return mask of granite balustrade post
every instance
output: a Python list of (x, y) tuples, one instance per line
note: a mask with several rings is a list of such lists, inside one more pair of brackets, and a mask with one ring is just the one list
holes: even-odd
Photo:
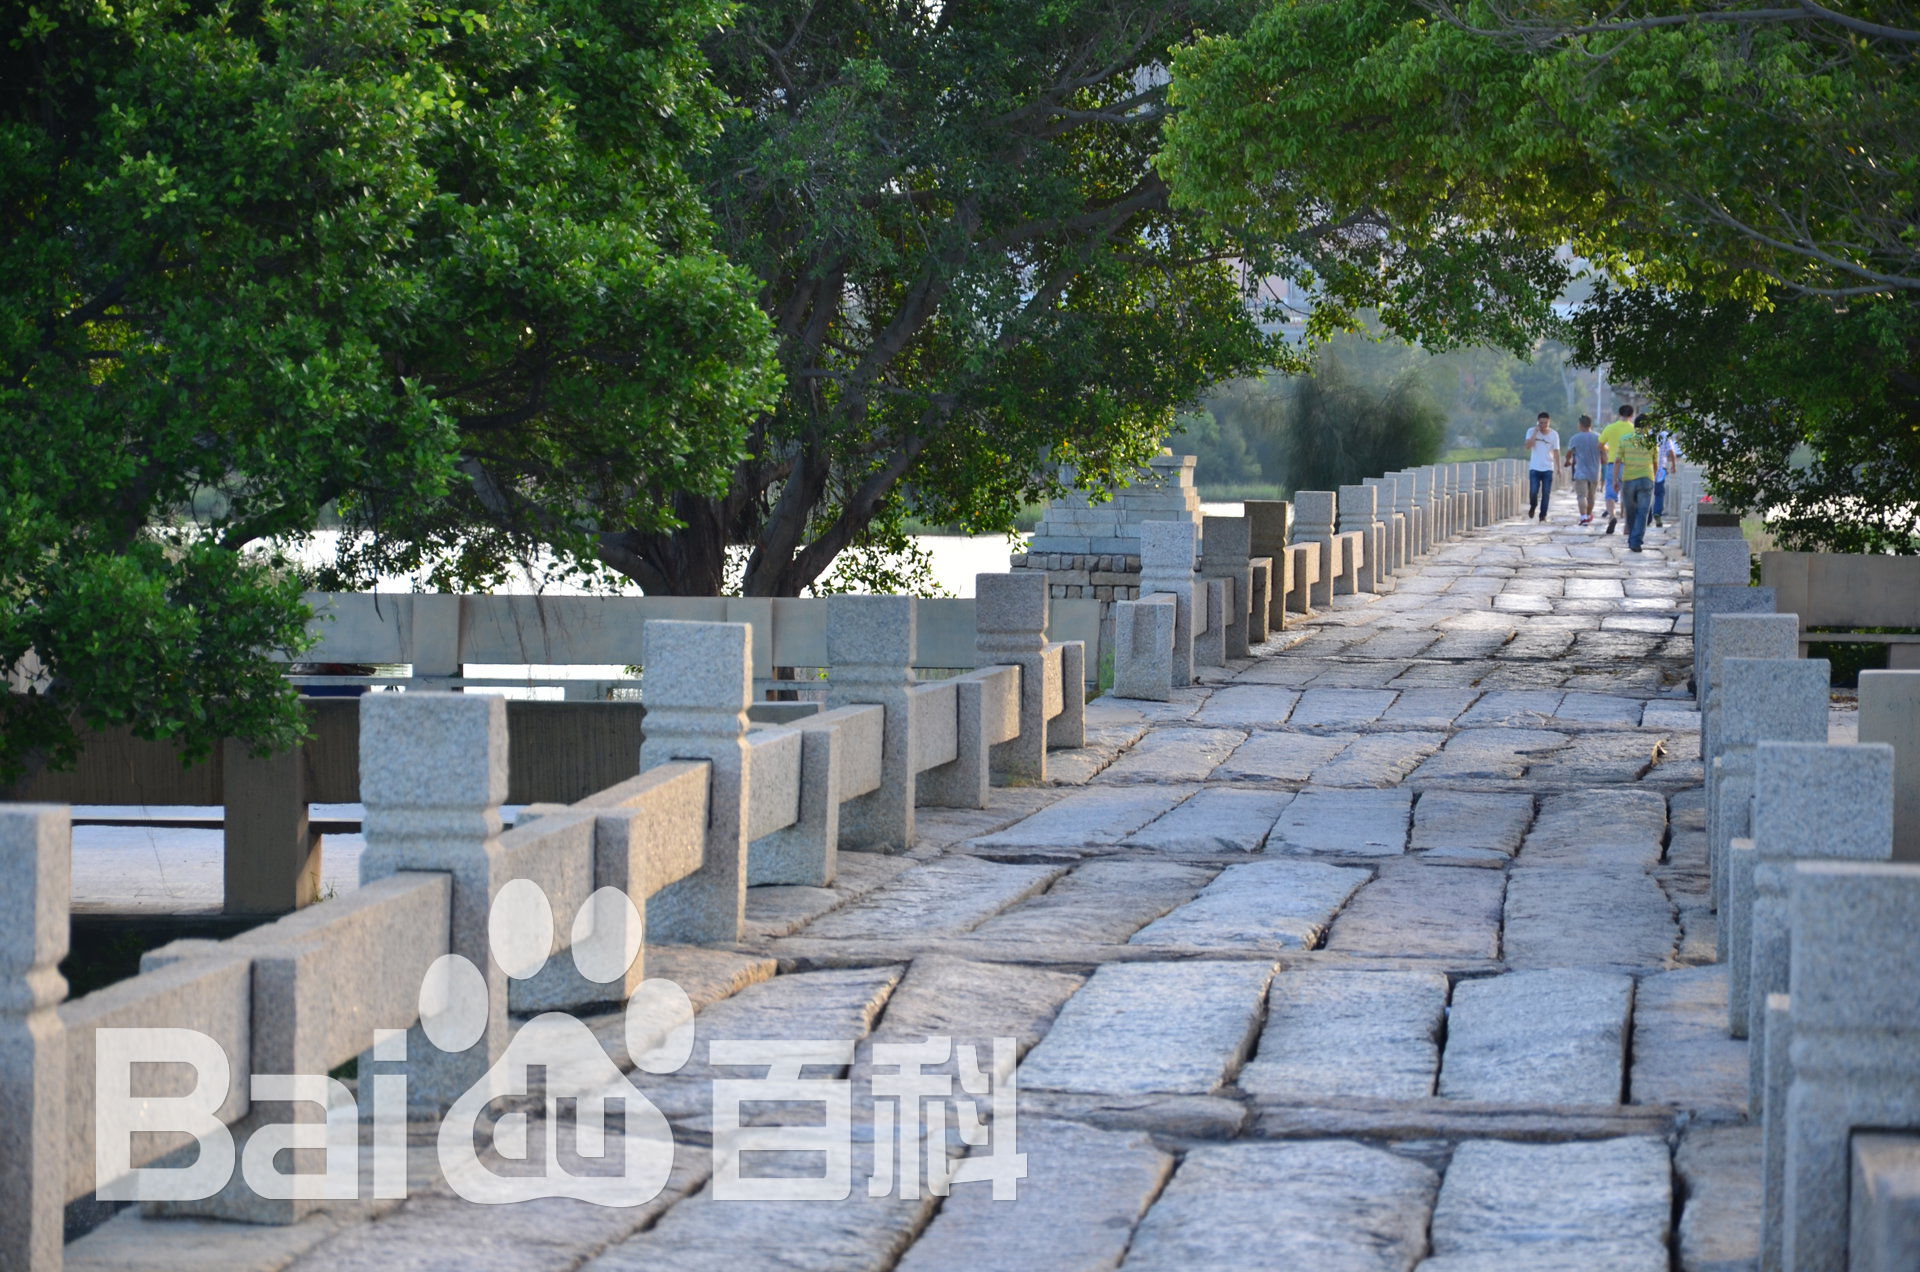
[(1115, 604), (1115, 680), (1112, 693), (1117, 698), (1167, 702), (1171, 697), (1175, 663), (1177, 612), (1176, 598), (1164, 593)]
[(1249, 610), (1253, 589), (1251, 522), (1245, 517), (1205, 516), (1202, 522), (1200, 573), (1204, 578), (1226, 580), (1235, 594), (1225, 608), (1222, 636), (1223, 651), (1226, 658), (1250, 657)]
[(1892, 750), (1880, 744), (1836, 745), (1821, 743), (1763, 742), (1756, 748), (1753, 843), (1754, 861), (1747, 978), (1751, 1116), (1766, 1115), (1763, 1065), (1767, 994), (1789, 992), (1789, 964), (1799, 952), (1790, 946), (1789, 899), (1793, 868), (1802, 861), (1886, 861), (1890, 858), (1892, 826)]
[(1013, 665), (1020, 669), (1020, 735), (990, 748), (992, 774), (1004, 780), (1045, 782), (1047, 773), (1047, 682), (1046, 631), (1051, 613), (1047, 576), (1041, 573), (981, 573), (976, 576), (976, 666)]
[(641, 772), (675, 760), (710, 762), (709, 823), (702, 866), (692, 874), (666, 886), (647, 900), (644, 927), (650, 939), (670, 943), (709, 943), (738, 941), (743, 921), (749, 850), (749, 771), (746, 711), (752, 699), (750, 629), (744, 624), (650, 620), (643, 625), (646, 723), (640, 757)]
[(1377, 517), (1377, 489), (1364, 485), (1342, 485), (1338, 493), (1339, 531), (1344, 534), (1358, 533), (1361, 537), (1360, 559), (1354, 588), (1360, 593), (1378, 593), (1386, 577), (1381, 572), (1385, 532)]
[(1395, 511), (1402, 517), (1405, 526), (1407, 563), (1412, 563), (1425, 557), (1426, 552), (1424, 537), (1423, 514), (1417, 503), (1414, 476), (1410, 471), (1402, 470), (1390, 474)]
[(880, 788), (843, 803), (841, 813), (841, 845), (889, 853), (907, 853), (914, 844), (916, 795), (915, 733), (910, 692), (915, 681), (912, 666), (917, 636), (915, 598), (904, 596), (835, 595), (827, 598), (828, 708), (872, 704), (885, 709)]
[(1365, 478), (1363, 484), (1376, 490), (1376, 519), (1382, 528), (1383, 558), (1383, 574), (1393, 575), (1405, 569), (1408, 558), (1405, 517), (1394, 508), (1394, 485), (1390, 476)]
[(1894, 815), (1894, 859), (1920, 863), (1920, 671), (1906, 670), (1864, 670), (1859, 677), (1859, 741), (1884, 743), (1893, 747), (1895, 768)]
[(1295, 524), (1294, 542), (1319, 544), (1318, 578), (1309, 589), (1309, 606), (1318, 609), (1329, 608), (1337, 579), (1343, 574), (1342, 544), (1336, 533), (1337, 515), (1337, 496), (1335, 492), (1296, 491), (1294, 495)]
[(1752, 849), (1755, 749), (1762, 742), (1824, 743), (1827, 736), (1830, 668), (1824, 660), (1731, 658), (1723, 671), (1725, 747), (1716, 759), (1717, 775), (1707, 812), (1710, 879), (1725, 879), (1718, 889), (1728, 900), (1721, 914), (1719, 956), (1728, 963), (1730, 1029), (1735, 1037), (1746, 1037), (1750, 1012), (1748, 985), (1754, 855)]
[[(1701, 697), (1701, 748), (1707, 783), (1708, 806), (1713, 807), (1717, 779), (1714, 765), (1723, 748), (1720, 725), (1721, 693), (1725, 660), (1732, 658), (1792, 659), (1795, 654), (1798, 619), (1792, 615), (1764, 614), (1722, 614), (1714, 616), (1706, 632), (1705, 691)], [(1716, 880), (1716, 908), (1725, 906), (1724, 879)]]
[[(501, 845), (501, 808), (508, 790), (509, 758), (505, 700), (493, 695), (413, 691), (402, 693), (370, 693), (360, 698), (359, 763), (365, 846), (359, 862), (363, 887), (402, 872), (440, 872), (451, 876), (452, 896), (448, 954), (464, 958), (479, 972), (485, 987), (486, 1025), (474, 1043), (461, 1052), (441, 1052), (417, 1022), (407, 1032), (404, 1055), (409, 1108), (437, 1114), (486, 1081), (507, 1046), (509, 985), (506, 973), (493, 958), (489, 932), (492, 904), (509, 877)], [(389, 1069), (396, 1063), (370, 1051), (361, 1060), (362, 1075)]]
[(68, 952), (71, 856), (70, 815), (65, 807), (23, 804), (0, 807), (0, 985), (0, 1128), (0, 1267), (27, 1272), (58, 1272), (62, 1264), (69, 1143), (66, 1040), (59, 1011), (68, 987), (58, 967)]
[(1920, 969), (1920, 866), (1851, 861), (1799, 863), (1790, 884), (1792, 966), (1789, 996), (1791, 1074), (1783, 1116), (1769, 1115), (1767, 1126), (1784, 1129), (1782, 1180), (1765, 1204), (1780, 1210), (1779, 1266), (1799, 1272), (1844, 1272), (1848, 1265), (1849, 1155), (1855, 1131), (1920, 1126)]
[(1142, 524), (1142, 569), (1140, 593), (1142, 599), (1157, 592), (1172, 596), (1176, 609), (1171, 680), (1173, 688), (1184, 688), (1194, 683), (1195, 603), (1205, 604), (1196, 588), (1194, 570), (1198, 542), (1197, 527), (1190, 521), (1148, 522)]
[(1287, 614), (1286, 598), (1296, 587), (1292, 572), (1292, 558), (1287, 550), (1291, 540), (1292, 506), (1288, 501), (1251, 500), (1243, 505), (1249, 528), (1250, 552), (1253, 557), (1267, 556), (1273, 559), (1273, 582), (1267, 620), (1268, 631), (1285, 630)]
[(1437, 472), (1433, 466), (1429, 465), (1414, 469), (1416, 500), (1423, 513), (1423, 551), (1429, 553), (1446, 540), (1443, 510), (1435, 486)]

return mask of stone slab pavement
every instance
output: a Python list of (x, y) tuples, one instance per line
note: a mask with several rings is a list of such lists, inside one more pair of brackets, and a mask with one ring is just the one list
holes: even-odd
[[(896, 858), (847, 853), (833, 888), (754, 888), (743, 947), (650, 954), (649, 971), (685, 981), (699, 1013), (679, 1071), (634, 1077), (665, 1115), (677, 1154), (664, 1186), (644, 1205), (612, 1210), (562, 1198), (473, 1206), (433, 1179), (424, 1144), (413, 1148), (425, 1183), (403, 1202), (333, 1206), (292, 1229), (146, 1220), (127, 1210), (68, 1247), (72, 1269), (467, 1269), (862, 1270), (1536, 1269), (1733, 1269), (1756, 1266), (1759, 1168), (1744, 1104), (1745, 1045), (1725, 1035), (1725, 982), (1703, 898), (1699, 717), (1686, 691), (1690, 578), (1672, 530), (1652, 529), (1644, 554), (1576, 520), (1563, 493), (1547, 523), (1507, 521), (1443, 547), (1400, 572), (1391, 593), (1345, 597), (1163, 703), (1091, 702), (1087, 748), (1058, 755), (1051, 785), (997, 788), (987, 810), (920, 810), (918, 844)], [(817, 1136), (821, 1109), (767, 1099), (722, 1125), (715, 1094), (776, 1072), (738, 1048), (752, 1042), (829, 1047), (793, 1070), (799, 1085), (844, 1091), (852, 1146), (839, 1165)], [(632, 1023), (614, 1014), (588, 1024), (630, 1066)], [(1024, 1153), (1012, 1200), (995, 1200), (993, 1173)], [(819, 1178), (839, 1182), (819, 1201), (780, 1191)], [(735, 1190), (754, 1180), (777, 1200), (740, 1199)]]

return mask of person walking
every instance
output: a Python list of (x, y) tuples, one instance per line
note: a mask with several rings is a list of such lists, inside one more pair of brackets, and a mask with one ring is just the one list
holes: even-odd
[(1553, 428), (1549, 413), (1543, 411), (1538, 415), (1536, 425), (1526, 436), (1524, 443), (1530, 450), (1529, 475), (1529, 516), (1533, 515), (1537, 503), (1538, 519), (1543, 522), (1547, 519), (1547, 509), (1555, 472), (1559, 466), (1561, 438)]
[(1614, 484), (1619, 491), (1622, 510), (1627, 523), (1627, 538), (1629, 551), (1640, 553), (1652, 504), (1658, 439), (1642, 420), (1641, 425), (1622, 437), (1612, 452), (1617, 456), (1613, 463)]
[(1672, 431), (1664, 428), (1657, 431), (1656, 470), (1651, 517), (1652, 524), (1657, 527), (1663, 526), (1663, 517), (1668, 475), (1678, 461), (1678, 449)]
[(1619, 500), (1617, 469), (1620, 441), (1633, 431), (1635, 408), (1628, 403), (1618, 406), (1618, 417), (1600, 432), (1606, 478), (1604, 494), (1607, 523), (1605, 533), (1614, 534), (1617, 524), (1616, 508)]
[(1565, 461), (1580, 514), (1579, 525), (1588, 526), (1592, 524), (1596, 490), (1601, 480), (1602, 448), (1599, 435), (1594, 431), (1592, 417), (1583, 413), (1578, 420), (1578, 429), (1567, 444)]

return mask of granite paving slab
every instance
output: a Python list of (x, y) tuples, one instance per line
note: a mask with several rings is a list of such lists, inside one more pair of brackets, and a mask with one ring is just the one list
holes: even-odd
[(1499, 958), (1502, 911), (1506, 879), (1497, 871), (1463, 870), (1417, 861), (1383, 862), (1377, 877), (1358, 892), (1336, 918), (1324, 948), (1344, 953), (1466, 960)]
[(1212, 775), (1217, 780), (1255, 780), (1303, 783), (1309, 781), (1314, 771), (1335, 759), (1357, 738), (1358, 734), (1338, 734), (1328, 735), (1291, 732), (1262, 731), (1253, 733)]
[(1333, 790), (1311, 788), (1301, 791), (1281, 814), (1269, 839), (1268, 852), (1319, 853), (1369, 857), (1394, 856), (1405, 852), (1413, 796), (1406, 790)]
[(965, 933), (989, 917), (1046, 888), (1065, 868), (1052, 865), (999, 863), (968, 856), (948, 856), (907, 869), (885, 887), (819, 919), (802, 930), (807, 938), (924, 938)]
[(1415, 803), (1409, 847), (1428, 859), (1479, 858), (1503, 862), (1517, 852), (1534, 814), (1533, 796), (1520, 793), (1485, 793), (1430, 789), (1422, 792)]
[(1159, 1193), (1173, 1169), (1174, 1158), (1141, 1132), (1100, 1130), (1070, 1122), (1022, 1117), (1019, 1128), (1019, 1149), (1027, 1156), (1027, 1172), (1014, 1203), (994, 1201), (989, 1183), (957, 1183), (930, 1225), (897, 1266), (896, 1272), (953, 1272), (957, 1269), (999, 1272), (1044, 1268), (1052, 1272), (1110, 1272), (1125, 1256), (1135, 1225)]
[(968, 933), (968, 939), (1030, 942), (1040, 945), (1064, 942), (1096, 943), (1123, 942), (1143, 926), (1192, 899), (1213, 877), (1214, 871), (1170, 862), (1140, 861), (1093, 861), (1079, 866), (1054, 882), (1047, 890), (993, 916)]
[(1493, 977), (1463, 980), (1454, 986), (1438, 1090), (1441, 1096), (1455, 1099), (1551, 1105), (1620, 1104), (1624, 1091), (1625, 1047), (1634, 982), (1624, 975), (1570, 969), (1511, 972)]
[(1334, 1141), (1210, 1146), (1188, 1152), (1172, 1182), (1141, 1223), (1122, 1269), (1132, 1272), (1407, 1272), (1421, 1255), (1437, 1182), (1433, 1170), (1415, 1160), (1359, 1144)]
[(1190, 782), (1204, 779), (1246, 739), (1247, 733), (1226, 728), (1184, 728), (1170, 727), (1151, 731), (1130, 749), (1114, 760), (1093, 780), (1092, 785), (1130, 784), (1144, 781), (1161, 782)]
[(1227, 866), (1196, 898), (1137, 931), (1129, 944), (1174, 946), (1199, 950), (1278, 947), (1311, 949), (1319, 942), (1332, 918), (1351, 895), (1372, 877), (1367, 869), (1298, 861), (1265, 861)]
[(1051, 1029), (1020, 1065), (1021, 1089), (1122, 1094), (1143, 1093), (1209, 1094), (1233, 1077), (1253, 1040), (1273, 966), (1263, 962), (1178, 961), (1104, 964), (1063, 1007)]
[(1075, 848), (1115, 844), (1167, 812), (1193, 793), (1194, 787), (1145, 784), (1129, 788), (1080, 790), (1061, 798), (1009, 827), (974, 838), (971, 842), (976, 848)]
[(1444, 974), (1417, 972), (1366, 972), (1304, 968), (1281, 972), (1269, 987), (1267, 1020), (1254, 1056), (1241, 1070), (1238, 1085), (1254, 1097), (1296, 1102), (1350, 1099), (1421, 1099), (1432, 1095), (1439, 1062), (1438, 1038), (1446, 1013), (1448, 982)]
[(1419, 1265), (1423, 1272), (1497, 1272), (1526, 1267), (1531, 1272), (1667, 1272), (1672, 1192), (1666, 1144), (1648, 1136), (1585, 1142), (1530, 1144), (1480, 1140), (1462, 1144), (1454, 1151), (1431, 1219), (1432, 1256)]
[(1290, 792), (1210, 786), (1126, 838), (1124, 845), (1173, 853), (1254, 853), (1263, 849), (1272, 827), (1293, 797)]

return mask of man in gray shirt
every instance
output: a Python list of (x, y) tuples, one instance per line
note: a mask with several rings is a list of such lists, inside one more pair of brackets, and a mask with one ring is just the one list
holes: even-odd
[(1565, 465), (1569, 471), (1580, 514), (1579, 525), (1591, 525), (1596, 488), (1601, 476), (1601, 443), (1590, 416), (1584, 414), (1579, 417), (1578, 429), (1571, 439), (1566, 449)]

